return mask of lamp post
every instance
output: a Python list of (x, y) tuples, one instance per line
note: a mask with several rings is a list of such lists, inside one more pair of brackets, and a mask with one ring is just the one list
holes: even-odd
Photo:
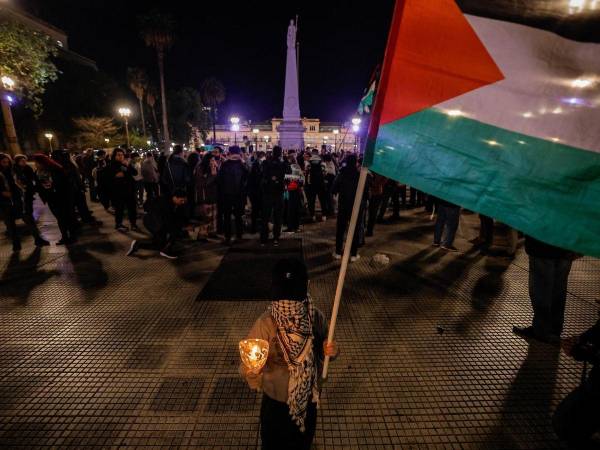
[(355, 116), (352, 120), (352, 125), (353, 123), (352, 129), (354, 133), (355, 137), (355, 142), (354, 146), (355, 148), (355, 152), (357, 152), (359, 147), (358, 134), (360, 130), (360, 127), (361, 119)]
[(10, 154), (11, 153), (13, 157), (21, 152), (12, 115), (11, 106), (14, 100), (12, 92), (15, 89), (16, 83), (10, 76), (1, 76), (2, 89), (0, 92), (0, 100), (9, 147)]
[(230, 119), (231, 125), (232, 123), (231, 130), (234, 131), (234, 145), (237, 145), (237, 132), (240, 128), (239, 124), (240, 120), (238, 116), (232, 116)]
[(124, 119), (126, 132), (127, 146), (129, 149), (130, 145), (130, 139), (128, 125), (128, 119), (131, 114), (131, 110), (129, 108), (125, 107), (121, 107), (118, 111), (122, 118)]
[(52, 141), (53, 137), (53, 134), (49, 132), (48, 132), (43, 136), (48, 139), (49, 143), (49, 147), (51, 152), (53, 151)]
[(336, 152), (338, 151), (337, 146), (337, 137), (339, 133), (339, 129), (335, 129), (333, 130), (334, 138), (334, 151)]
[(254, 133), (255, 151), (258, 151), (258, 135), (260, 131), (259, 129), (255, 128), (252, 131), (253, 135)]

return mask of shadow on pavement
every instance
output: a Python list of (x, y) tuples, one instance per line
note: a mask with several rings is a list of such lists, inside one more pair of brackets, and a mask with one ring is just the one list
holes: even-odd
[(31, 254), (26, 258), (21, 261), (21, 256), (23, 252), (12, 253), (7, 265), (0, 279), (0, 298), (16, 298), (22, 303), (26, 303), (30, 296), (32, 291), (38, 286), (43, 285), (46, 281), (52, 277), (60, 274), (60, 272), (55, 270), (48, 271), (44, 270), (39, 270), (38, 265), (40, 261), (42, 252), (41, 248), (35, 247)]

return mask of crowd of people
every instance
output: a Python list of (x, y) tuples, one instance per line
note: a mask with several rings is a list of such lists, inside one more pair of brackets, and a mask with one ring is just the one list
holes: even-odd
[[(303, 223), (321, 221), (337, 216), (336, 247), (334, 257), (340, 259), (356, 191), (361, 162), (354, 153), (329, 153), (324, 149), (309, 148), (299, 151), (283, 151), (278, 145), (268, 152), (247, 150), (234, 145), (226, 150), (219, 147), (201, 148), (188, 152), (178, 145), (168, 154), (149, 151), (142, 153), (118, 147), (110, 151), (89, 149), (79, 154), (72, 154), (64, 150), (54, 150), (51, 154), (37, 153), (29, 157), (19, 155), (12, 159), (6, 154), (0, 154), (0, 182), (2, 214), (15, 252), (21, 249), (21, 237), (16, 222), (21, 218), (38, 246), (50, 245), (39, 233), (33, 213), (34, 195), (39, 195), (56, 219), (61, 235), (57, 245), (75, 244), (81, 224), (100, 225), (88, 208), (88, 201), (100, 203), (106, 211), (114, 215), (114, 229), (120, 232), (140, 232), (139, 218), (152, 236), (151, 240), (134, 239), (128, 252), (130, 256), (141, 247), (154, 247), (163, 257), (174, 258), (173, 246), (178, 238), (187, 234), (186, 228), (197, 230), (196, 239), (203, 241), (221, 239), (228, 245), (244, 236), (257, 234), (261, 245), (278, 246), (282, 232), (297, 233)], [(407, 187), (378, 175), (370, 175), (352, 248), (352, 262), (359, 258), (358, 249), (366, 237), (373, 236), (375, 224), (381, 221), (391, 202), (393, 210), (392, 219), (399, 217), (400, 206), (409, 202), (416, 206), (423, 205), (425, 196), (412, 188), (407, 196)]]

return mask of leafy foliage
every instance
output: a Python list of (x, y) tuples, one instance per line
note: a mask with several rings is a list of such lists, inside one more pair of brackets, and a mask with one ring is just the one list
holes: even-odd
[(224, 85), (217, 79), (213, 77), (211, 77), (205, 80), (204, 80), (201, 86), (202, 98), (203, 102), (210, 107), (213, 108), (225, 101), (226, 93)]
[(148, 13), (138, 17), (138, 26), (140, 30), (140, 34), (147, 46), (155, 49), (159, 53), (164, 52), (172, 46), (173, 42), (173, 32), (175, 25), (175, 21), (171, 15), (162, 13), (155, 8)]
[(43, 110), (41, 98), (48, 83), (57, 80), (58, 72), (56, 67), (50, 58), (56, 55), (57, 49), (54, 43), (48, 36), (35, 32), (16, 22), (4, 19), (0, 21), (0, 74), (13, 78), (16, 83), (16, 91), (27, 99), (28, 106), (37, 117)]
[(135, 95), (140, 101), (144, 99), (145, 93), (148, 86), (148, 77), (146, 73), (143, 69), (139, 68), (135, 68), (129, 67), (127, 70), (127, 79), (129, 87), (133, 91)]
[(109, 138), (111, 141), (120, 140), (119, 132), (119, 128), (114, 122), (112, 118), (106, 117), (83, 117), (72, 119), (78, 131), (75, 135), (75, 137), (80, 147), (93, 147), (97, 148), (105, 146), (105, 138)]
[(175, 142), (188, 142), (191, 134), (191, 127), (196, 127), (205, 131), (208, 127), (208, 117), (206, 112), (203, 108), (200, 92), (192, 88), (186, 87), (173, 92), (169, 94), (169, 115), (171, 119), (172, 137)]

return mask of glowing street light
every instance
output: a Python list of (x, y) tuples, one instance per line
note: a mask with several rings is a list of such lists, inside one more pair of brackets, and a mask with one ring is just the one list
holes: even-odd
[(109, 138), (105, 138), (104, 140), (107, 145), (110, 141), (110, 139)]
[(16, 81), (9, 76), (3, 75), (0, 79), (3, 88), (0, 91), (0, 102), (2, 110), (9, 147), (11, 153), (14, 156), (21, 153), (17, 138), (17, 135), (12, 115), (11, 106), (14, 100), (12, 95), (8, 94), (16, 88)]
[(53, 149), (52, 144), (53, 134), (49, 132), (48, 132), (44, 134), (45, 138), (47, 138), (49, 142), (50, 151), (54, 150)]
[(130, 141), (128, 125), (128, 118), (129, 118), (131, 114), (131, 110), (126, 107), (122, 107), (118, 109), (119, 113), (124, 120), (125, 122), (126, 133), (127, 145), (128, 149), (130, 146)]
[(230, 119), (231, 125), (232, 123), (231, 130), (234, 131), (234, 145), (237, 145), (237, 133), (240, 129), (239, 125), (240, 119), (240, 118), (236, 116), (232, 116)]

